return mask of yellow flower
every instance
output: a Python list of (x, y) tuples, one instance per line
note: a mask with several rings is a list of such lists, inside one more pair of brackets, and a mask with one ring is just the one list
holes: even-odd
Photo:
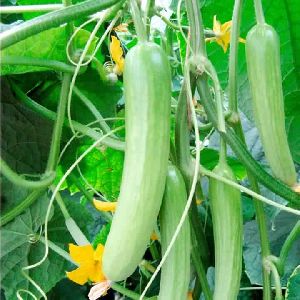
[(187, 300), (193, 300), (192, 291), (189, 291), (187, 296)]
[(125, 60), (123, 56), (123, 51), (120, 42), (120, 40), (114, 36), (112, 36), (111, 39), (110, 48), (110, 52), (112, 59), (113, 60), (115, 64), (114, 71), (117, 75), (121, 75), (123, 72), (124, 68), (124, 64)]
[(93, 202), (94, 205), (97, 210), (102, 211), (109, 212), (107, 211), (114, 212), (115, 212), (117, 204), (117, 202), (111, 202), (98, 200), (94, 199)]
[(78, 268), (70, 272), (66, 272), (67, 277), (74, 282), (81, 285), (85, 284), (89, 280), (93, 282), (100, 282), (106, 280), (106, 279), (102, 271), (102, 257), (104, 249), (104, 246), (99, 243), (95, 251), (91, 245), (79, 246), (73, 244), (69, 244), (69, 249), (70, 255), (73, 261), (77, 263), (79, 266)]
[[(212, 42), (213, 41), (217, 42), (223, 49), (225, 53), (226, 52), (230, 43), (230, 39), (231, 31), (232, 21), (224, 22), (226, 23), (222, 24), (216, 19), (216, 15), (214, 16), (213, 25), (213, 29), (215, 36), (216, 37), (207, 38), (204, 40)], [(239, 38), (239, 41), (243, 43), (245, 43), (245, 40), (241, 38)]]

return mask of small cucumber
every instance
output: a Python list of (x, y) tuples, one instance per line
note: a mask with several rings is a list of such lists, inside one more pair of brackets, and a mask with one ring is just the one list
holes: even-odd
[(169, 63), (166, 55), (158, 45), (148, 42), (138, 44), (128, 52), (125, 59), (124, 78), (125, 116), (126, 137), (125, 142), (125, 158), (118, 204), (112, 223), (111, 229), (106, 244), (103, 259), (103, 270), (105, 275), (109, 280), (116, 281), (124, 280), (133, 273), (144, 255), (156, 222), (164, 192), (169, 153), (170, 125), (171, 77)]
[[(190, 232), (190, 227), (188, 219), (186, 219), (180, 232), (166, 261), (162, 267), (160, 285), (160, 290), (158, 300), (182, 300), (187, 298), (190, 275), (190, 251), (191, 247)], [(168, 166), (168, 173), (166, 182), (166, 186), (161, 209), (160, 214), (161, 243), (163, 256), (173, 236), (184, 210), (187, 200), (187, 194), (184, 180), (178, 169), (174, 166)]]
[(274, 176), (281, 180), (289, 186), (293, 186), (296, 182), (296, 173), (292, 158), (288, 144), (285, 126), (284, 103), (283, 99), (282, 82), (280, 64), (280, 49), (279, 38), (275, 30), (269, 24), (260, 24), (254, 26), (247, 35), (246, 42), (246, 54), (249, 82), (252, 95), (253, 113), (255, 121), (265, 153), (266, 158), (269, 163)]
[[(226, 184), (215, 179), (211, 178), (209, 184), (210, 205), (211, 207), (215, 249), (215, 287), (213, 300), (232, 300), (236, 299), (239, 291), (242, 267), (242, 245), (243, 227), (241, 203), (241, 196), (240, 191)], [(224, 177), (233, 181), (236, 181), (234, 174), (228, 165), (225, 159), (221, 159), (217, 166), (214, 168), (213, 172), (220, 176)]]

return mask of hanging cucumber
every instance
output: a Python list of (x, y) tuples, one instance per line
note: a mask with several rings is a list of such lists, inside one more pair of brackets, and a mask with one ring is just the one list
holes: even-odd
[(169, 151), (171, 84), (170, 68), (166, 55), (158, 45), (148, 42), (141, 42), (129, 51), (125, 58), (124, 79), (126, 143), (125, 148), (125, 158), (118, 206), (114, 215), (110, 232), (105, 247), (103, 259), (103, 270), (105, 275), (109, 280), (116, 281), (124, 280), (133, 273), (140, 262), (145, 252), (159, 212), (164, 191), (167, 170)]
[(285, 128), (284, 102), (283, 98), (282, 83), (280, 64), (280, 49), (279, 38), (275, 30), (269, 25), (265, 23), (261, 23), (254, 26), (249, 32), (246, 39), (246, 56), (249, 82), (252, 96), (253, 113), (255, 121), (265, 153), (266, 158), (269, 163), (274, 176), (290, 186), (296, 185), (296, 173), (288, 144)]
[[(209, 184), (210, 203), (212, 216), (214, 238), (215, 250), (215, 287), (213, 300), (232, 300), (236, 299), (239, 291), (242, 267), (242, 246), (243, 226), (240, 191), (218, 180), (211, 178)], [(231, 169), (227, 164), (225, 154), (221, 152), (220, 160), (217, 166), (214, 168), (213, 172), (220, 176), (224, 177), (233, 181), (237, 181)]]
[[(160, 283), (160, 290), (158, 300), (179, 300), (186, 299), (188, 291), (190, 274), (190, 252), (191, 248), (190, 231), (190, 226), (187, 218), (166, 261), (162, 267)], [(164, 254), (173, 236), (181, 217), (185, 207), (187, 199), (186, 189), (184, 180), (178, 169), (174, 166), (169, 165), (165, 191), (162, 205), (160, 213), (160, 223), (161, 239), (162, 255)]]

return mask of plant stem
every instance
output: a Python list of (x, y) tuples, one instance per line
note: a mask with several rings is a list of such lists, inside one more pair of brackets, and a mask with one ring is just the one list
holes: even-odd
[(215, 99), (217, 111), (218, 123), (218, 127), (219, 131), (225, 132), (225, 121), (223, 109), (223, 94), (219, 80), (215, 69), (211, 62), (209, 60), (205, 60), (205, 70), (206, 70), (213, 81), (215, 94)]
[(146, 42), (147, 40), (146, 28), (141, 16), (141, 13), (136, 0), (130, 0), (130, 4), (132, 16), (139, 41), (142, 42)]
[(71, 81), (71, 75), (69, 74), (63, 74), (63, 79), (61, 88), (60, 97), (58, 105), (56, 117), (53, 130), (52, 138), (49, 155), (46, 169), (51, 171), (56, 169), (57, 161), (57, 160), (59, 156), (60, 149), (60, 145), (62, 130), (67, 103), (67, 98), (69, 90), (69, 86)]
[(56, 71), (68, 73), (74, 73), (75, 69), (75, 67), (71, 65), (67, 64), (63, 62), (53, 60), (49, 60), (42, 58), (25, 57), (13, 56), (8, 56), (2, 55), (1, 58), (0, 65), (16, 65), (33, 66), (37, 66), (41, 67), (41, 71), (48, 70), (46, 69), (51, 69)]
[(48, 12), (57, 10), (63, 8), (63, 5), (59, 4), (47, 4), (43, 5), (30, 5), (10, 6), (1, 6), (0, 9), (0, 15), (5, 14), (17, 14), (29, 12)]
[[(119, 284), (113, 282), (111, 285), (111, 288), (116, 291), (129, 298), (134, 300), (138, 300), (140, 299), (140, 295), (130, 290)], [(144, 297), (145, 300), (150, 299), (145, 297)]]
[(275, 291), (276, 295), (275, 296), (275, 300), (283, 300), (281, 283), (280, 281), (280, 277), (277, 269), (275, 264), (271, 261), (267, 259), (265, 259), (264, 262), (265, 268), (272, 272), (273, 277), (275, 286)]
[(160, 258), (160, 255), (158, 250), (154, 241), (153, 240), (150, 244), (149, 249), (152, 257), (154, 261), (158, 262)]
[[(155, 10), (155, 15), (159, 17), (166, 25), (173, 29), (177, 31), (180, 31), (180, 27), (174, 23), (169, 20), (168, 18), (163, 15), (157, 10)], [(206, 30), (205, 28), (204, 33), (205, 37), (207, 38), (211, 37), (215, 37), (216, 36), (213, 30)], [(181, 26), (182, 29), (187, 31), (189, 30), (189, 26)]]
[(296, 240), (299, 238), (300, 234), (300, 221), (298, 221), (286, 239), (282, 247), (279, 258), (280, 260), (280, 264), (282, 267), (282, 271), (284, 267), (290, 250)]
[(200, 7), (198, 0), (186, 0), (186, 7), (190, 26), (191, 48), (192, 53), (196, 56), (200, 54), (204, 56), (206, 56), (205, 40), (204, 36), (204, 32), (202, 18), (201, 14)]
[(191, 234), (192, 245), (191, 254), (192, 258), (197, 275), (199, 281), (205, 298), (207, 300), (212, 300), (212, 293), (209, 286), (206, 276), (206, 268), (204, 268), (203, 264), (199, 255), (199, 247), (201, 247), (197, 241), (194, 231), (192, 227)]
[(238, 50), (240, 30), (240, 25), (243, 0), (235, 0), (233, 13), (232, 20), (231, 35), (230, 42), (229, 65), (228, 92), (229, 90), (229, 110), (236, 113), (238, 112), (237, 95), (237, 71), (236, 69), (238, 65)]
[[(71, 258), (69, 254), (64, 250), (51, 241), (49, 240), (47, 240), (48, 245), (50, 249), (54, 251), (54, 252), (62, 257), (66, 260), (70, 262), (75, 265), (77, 265)], [(43, 236), (39, 236), (38, 238), (44, 245), (45, 243), (45, 238)]]
[(208, 170), (200, 165), (200, 173), (207, 176), (214, 178), (227, 184), (249, 195), (258, 200), (274, 207), (276, 207), (284, 211), (300, 216), (300, 210), (296, 210), (292, 208), (288, 207), (285, 206), (269, 199), (245, 187), (235, 182), (218, 175), (213, 172)]
[[(17, 96), (19, 100), (20, 100), (28, 107), (40, 115), (48, 119), (55, 121), (57, 117), (56, 113), (47, 109), (30, 98), (13, 82), (11, 80), (10, 84), (13, 90)], [(88, 136), (94, 140), (98, 140), (102, 135), (102, 134), (87, 126), (75, 121), (72, 121), (72, 124), (76, 131)], [(125, 143), (123, 141), (108, 137), (103, 140), (102, 144), (117, 150), (124, 151), (125, 147)], [(70, 127), (68, 120), (65, 117), (63, 125), (68, 128)]]
[(0, 159), (0, 170), (3, 175), (10, 181), (16, 185), (24, 187), (30, 189), (39, 189), (48, 187), (54, 180), (56, 176), (55, 172), (52, 171), (44, 173), (41, 177), (43, 178), (41, 180), (35, 181), (25, 179), (11, 169), (7, 164), (1, 157)]
[(262, 1), (260, 0), (254, 0), (255, 11), (256, 19), (258, 24), (261, 25), (265, 24), (265, 19), (262, 5)]
[[(86, 97), (84, 93), (83, 93), (75, 86), (74, 85), (73, 91), (79, 98), (83, 103), (92, 113), (99, 122), (99, 124), (102, 130), (106, 133), (110, 132), (111, 130), (111, 129), (105, 121), (101, 114), (92, 102), (91, 100)], [(115, 138), (115, 135), (111, 135), (114, 136)]]
[(19, 215), (40, 197), (45, 193), (46, 189), (44, 188), (42, 189), (36, 189), (29, 194), (25, 199), (15, 206), (8, 212), (1, 216), (0, 223), (0, 227), (4, 226), (6, 224), (11, 221), (17, 216)]
[(227, 164), (226, 160), (227, 156), (227, 148), (226, 143), (222, 137), (220, 139), (220, 151), (219, 160), (222, 164), (223, 163)]
[(25, 22), (6, 31), (0, 34), (0, 51), (14, 44), (31, 36), (51, 28), (53, 28), (73, 20), (81, 18), (100, 11), (112, 6), (117, 3), (122, 1), (118, 0), (88, 0), (66, 8), (51, 12), (33, 19)]
[[(65, 220), (71, 218), (71, 217), (67, 209), (59, 192), (58, 192), (55, 197), (57, 203), (60, 208), (61, 211), (63, 215)], [(51, 187), (52, 191), (56, 188), (55, 187)]]
[[(71, 38), (74, 31), (74, 23), (71, 21), (69, 21), (66, 26), (66, 34), (68, 39), (70, 39)], [(62, 5), (63, 3), (64, 7), (72, 6), (72, 0), (62, 0)], [(71, 57), (74, 53), (75, 49), (74, 41), (72, 40), (70, 44), (70, 49)]]

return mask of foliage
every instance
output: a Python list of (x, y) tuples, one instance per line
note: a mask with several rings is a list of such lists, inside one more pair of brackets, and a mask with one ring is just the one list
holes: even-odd
[[(42, 67), (35, 63), (19, 64), (4, 63), (7, 58), (39, 59), (45, 62), (62, 63), (73, 70), (74, 66), (67, 60), (66, 45), (69, 39), (67, 24), (49, 29), (19, 42), (1, 51), (1, 105), (1, 156), (20, 177), (36, 180), (46, 171), (55, 120), (50, 120), (21, 100), (13, 87), (17, 85), (30, 101), (56, 113), (61, 100), (62, 87), (61, 82), (66, 73), (60, 72), (50, 64)], [(60, 151), (65, 150), (56, 165), (57, 176), (54, 183), (30, 206), (1, 228), (1, 284), (6, 300), (16, 299), (16, 293), (22, 289), (41, 297), (37, 290), (22, 274), (22, 268), (38, 262), (44, 254), (45, 216), (53, 190), (76, 160), (105, 132), (96, 115), (73, 90), (70, 106), (71, 119), (86, 128), (91, 135), (79, 134), (69, 143), (74, 134), (68, 125), (67, 114), (60, 141)], [(100, 243), (104, 245), (110, 230), (112, 213), (97, 212), (91, 203), (94, 197), (109, 201), (117, 201), (119, 196), (125, 152), (99, 144), (86, 155), (62, 184), (60, 189), (63, 205), (95, 250)], [(103, 118), (111, 118), (105, 123), (109, 128), (114, 129), (124, 125), (123, 65), (127, 52), (137, 44), (138, 40), (130, 11), (126, 5), (123, 15), (113, 27), (124, 23), (129, 25), (116, 27), (106, 36), (93, 61), (81, 69), (76, 79), (75, 86)], [(262, 0), (266, 22), (273, 26), (280, 37), (281, 70), (284, 99), (286, 129), (289, 145), (299, 178), (300, 150), (300, 55), (299, 0)], [(26, 272), (51, 299), (86, 299), (91, 285), (79, 286), (66, 280), (66, 272), (76, 267), (58, 253), (56, 246), (68, 258), (68, 243), (75, 243), (73, 233), (67, 229), (61, 206), (54, 202), (48, 225), (48, 238), (50, 242), (50, 251), (44, 263)], [(172, 102), (171, 135), (173, 144), (176, 128), (176, 113), (179, 94), (182, 87), (187, 49), (185, 38), (179, 30), (170, 28), (157, 16), (151, 16), (152, 21), (148, 28), (151, 38), (167, 52), (172, 71)], [(251, 196), (242, 193), (244, 231), (242, 287), (263, 286), (261, 254), (262, 246), (257, 221), (256, 206)], [(238, 102), (246, 142), (253, 158), (269, 173), (270, 168), (265, 158), (264, 153), (253, 118), (245, 55), (245, 44), (238, 43), (237, 83)], [(199, 95), (196, 91), (194, 98), (199, 126), (201, 140), (205, 140), (200, 160), (201, 166), (211, 171), (218, 163), (220, 146), (219, 135), (211, 124)], [(279, 256), (283, 244), (300, 217), (264, 204), (264, 215), (267, 221), (267, 233), (272, 255)], [(299, 239), (294, 242), (287, 258), (281, 279), (281, 285), (286, 287), (285, 300), (299, 300), (300, 281), (299, 256), (300, 247)], [(150, 269), (142, 265), (123, 285), (125, 295), (128, 290), (140, 295), (151, 276), (151, 267), (157, 267), (160, 257), (160, 241), (154, 241), (144, 255), (144, 260), (150, 264)], [(213, 37), (211, 42), (206, 43), (207, 55), (216, 70), (224, 95), (226, 111), (228, 106), (228, 77), (230, 48), (223, 50)], [(204, 29), (213, 30), (214, 16), (224, 25), (232, 19), (234, 0), (216, 1), (200, 1)], [(1, 173), (1, 213), (3, 217), (14, 208), (21, 205), (32, 190), (12, 184)], [(214, 251), (211, 216), (207, 191), (207, 182), (202, 179), (203, 194), (198, 191), (204, 201), (198, 207), (197, 220), (204, 225), (205, 241), (212, 257)], [(250, 186), (247, 170), (242, 160), (238, 159), (232, 148), (227, 150), (227, 161), (240, 183), (246, 187)], [(26, 12), (18, 14), (1, 14), (1, 31), (44, 14), (40, 12)], [(245, 0), (242, 7), (241, 38), (245, 38), (247, 33), (255, 23), (255, 13), (252, 0)], [(77, 59), (87, 42), (96, 23), (92, 22), (77, 32), (73, 45)], [(90, 56), (116, 12), (101, 25), (88, 50)], [(289, 201), (260, 185), (260, 194), (285, 206)], [(43, 0), (5, 0), (0, 5), (25, 5), (50, 4)], [(209, 284), (213, 290), (214, 282), (214, 263), (211, 257), (204, 263)], [(189, 149), (194, 156), (196, 147), (191, 115), (188, 113)], [(172, 0), (166, 14), (168, 20), (177, 25), (177, 0)], [(181, 24), (184, 34), (189, 23), (186, 4), (181, 4)], [(240, 291), (239, 299), (263, 298), (259, 291)], [(125, 130), (123, 129), (111, 137), (124, 146)], [(154, 296), (158, 294), (159, 282), (157, 277), (147, 295)], [(78, 18), (72, 23), (75, 29), (89, 18)], [(27, 293), (21, 292), (23, 299), (31, 299)], [(51, 4), (62, 3), (55, 0)], [(196, 278), (193, 272), (190, 279)]]

